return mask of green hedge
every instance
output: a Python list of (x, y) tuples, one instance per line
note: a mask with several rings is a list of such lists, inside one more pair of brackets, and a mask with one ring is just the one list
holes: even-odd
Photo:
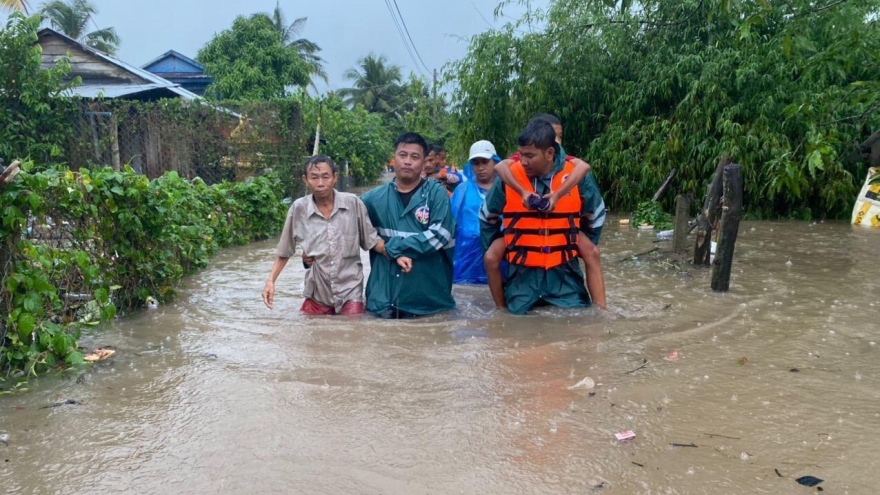
[(120, 310), (127, 311), (142, 306), (149, 295), (163, 302), (175, 296), (174, 286), (187, 274), (206, 266), (210, 257), (222, 247), (270, 237), (282, 228), (285, 212), (280, 181), (274, 176), (260, 177), (247, 182), (207, 185), (199, 179), (187, 182), (172, 171), (152, 181), (128, 168), (121, 172), (107, 168), (75, 172), (60, 168), (34, 172), (32, 164), (26, 164), (17, 181), (0, 191), (0, 267), (2, 274), (0, 301), (0, 373), (37, 372), (58, 366), (83, 362), (76, 342), (83, 325), (93, 325), (111, 318)]

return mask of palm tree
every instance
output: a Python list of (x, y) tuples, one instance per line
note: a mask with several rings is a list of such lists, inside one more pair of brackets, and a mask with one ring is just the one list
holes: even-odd
[(304, 29), (308, 17), (302, 17), (295, 19), (293, 23), (288, 24), (285, 16), (280, 7), (280, 0), (272, 13), (261, 13), (255, 14), (251, 17), (264, 17), (271, 21), (279, 35), (282, 44), (291, 48), (305, 61), (309, 64), (312, 76), (328, 83), (328, 77), (323, 66), (324, 60), (316, 54), (321, 51), (320, 46), (306, 38), (298, 38)]
[(15, 11), (22, 12), (27, 15), (29, 8), (28, 0), (0, 0), (0, 7), (4, 10), (11, 11)]
[(386, 57), (371, 54), (358, 61), (358, 68), (353, 68), (346, 71), (343, 76), (346, 80), (354, 82), (354, 87), (342, 89), (338, 91), (339, 96), (345, 98), (347, 103), (351, 105), (361, 104), (370, 112), (382, 113), (388, 115), (396, 116), (402, 90), (400, 84), (402, 79), (401, 68), (395, 65), (389, 65)]
[(86, 32), (89, 23), (93, 21), (93, 16), (97, 13), (97, 9), (87, 0), (70, 0), (66, 2), (59, 0), (43, 3), (39, 13), (58, 31), (86, 45), (110, 54), (116, 53), (120, 40), (114, 28), (107, 28)]

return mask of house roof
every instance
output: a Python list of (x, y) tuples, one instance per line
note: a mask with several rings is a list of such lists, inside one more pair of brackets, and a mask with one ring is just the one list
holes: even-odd
[(189, 74), (196, 75), (203, 75), (205, 71), (204, 67), (196, 61), (174, 50), (169, 50), (160, 56), (142, 66), (142, 68), (153, 73), (160, 73), (180, 75), (185, 75)]
[(71, 95), (86, 98), (95, 98), (101, 96), (111, 98), (134, 95), (147, 92), (169, 92), (186, 100), (192, 100), (199, 99), (199, 96), (167, 80), (148, 71), (126, 63), (108, 54), (79, 42), (61, 33), (50, 28), (44, 28), (37, 33), (40, 40), (50, 36), (56, 37), (98, 59), (133, 75), (138, 82), (110, 81), (104, 82), (88, 83), (69, 89)]

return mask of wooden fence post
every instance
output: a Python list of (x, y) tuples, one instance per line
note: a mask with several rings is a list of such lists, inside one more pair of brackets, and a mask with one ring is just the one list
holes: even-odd
[(743, 213), (742, 200), (743, 193), (742, 170), (740, 164), (732, 164), (725, 167), (723, 173), (723, 189), (724, 197), (722, 211), (720, 234), (717, 249), (715, 264), (713, 271), (711, 286), (714, 291), (721, 292), (728, 292), (735, 244), (737, 239), (739, 224)]
[(687, 247), (688, 224), (690, 208), (690, 201), (686, 196), (679, 194), (676, 198), (676, 206), (674, 222), (673, 250), (677, 252), (685, 251)]
[(714, 229), (719, 205), (723, 189), (723, 171), (724, 167), (733, 162), (730, 158), (725, 156), (720, 159), (706, 199), (703, 208), (697, 218), (697, 230), (696, 243), (694, 257), (694, 266), (710, 266), (711, 244), (711, 234)]
[(121, 165), (118, 128), (119, 126), (115, 111), (111, 114), (109, 123), (111, 142), (111, 157), (113, 169), (117, 171), (121, 170)]

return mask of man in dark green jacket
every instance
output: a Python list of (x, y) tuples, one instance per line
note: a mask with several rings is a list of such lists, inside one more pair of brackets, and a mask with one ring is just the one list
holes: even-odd
[(420, 178), (429, 146), (424, 139), (416, 133), (405, 133), (395, 141), (395, 179), (390, 183), (371, 190), (362, 197), (371, 221), (385, 242), (386, 256), (370, 252), (371, 270), (366, 289), (366, 309), (383, 318), (409, 318), (437, 313), (454, 308), (455, 304), (451, 293), (453, 274), (452, 268), (455, 225), (446, 189), (437, 180)]

